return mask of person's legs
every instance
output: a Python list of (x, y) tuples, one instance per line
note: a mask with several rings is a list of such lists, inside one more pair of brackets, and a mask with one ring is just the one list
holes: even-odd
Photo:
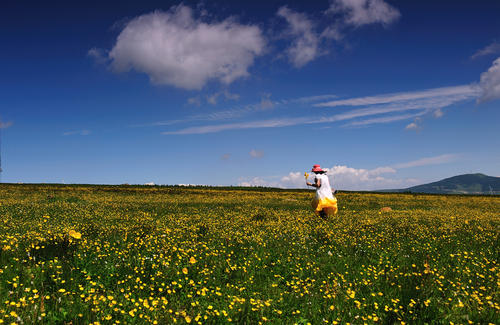
[(319, 212), (319, 216), (324, 220), (326, 220), (327, 216), (327, 213), (323, 210)]

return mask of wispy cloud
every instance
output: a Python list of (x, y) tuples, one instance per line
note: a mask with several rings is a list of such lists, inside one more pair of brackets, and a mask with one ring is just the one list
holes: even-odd
[(259, 150), (253, 149), (249, 152), (249, 155), (253, 158), (262, 158), (264, 156), (264, 152)]
[(352, 122), (345, 125), (343, 125), (347, 127), (358, 126), (364, 126), (374, 124), (378, 124), (387, 123), (404, 120), (409, 119), (411, 119), (422, 115), (426, 113), (426, 111), (424, 111), (414, 114), (406, 114), (402, 115), (390, 116), (375, 118)]
[[(244, 129), (282, 127), (306, 124), (330, 123), (378, 115), (387, 115), (353, 122), (343, 126), (365, 126), (373, 124), (389, 123), (431, 114), (438, 119), (444, 114), (441, 109), (455, 103), (478, 98), (484, 90), (478, 85), (473, 84), (448, 87), (443, 87), (418, 91), (402, 92), (329, 101), (324, 101), (338, 96), (329, 94), (277, 100), (270, 100), (270, 94), (264, 94), (259, 102), (241, 107), (232, 109), (190, 116), (182, 119), (162, 121), (140, 126), (167, 126), (184, 123), (218, 121), (236, 119), (253, 113), (264, 112), (272, 107), (274, 112), (278, 108), (290, 108), (291, 104), (302, 105), (311, 105), (315, 107), (340, 107), (344, 109), (356, 106), (365, 106), (328, 116), (318, 116), (288, 117), (230, 123), (210, 125), (194, 126), (172, 131), (166, 131), (162, 134), (203, 134), (235, 129)], [(418, 111), (414, 113), (398, 114), (397, 113)], [(484, 84), (486, 84), (486, 78), (482, 78)]]
[(479, 57), (489, 55), (496, 54), (500, 53), (500, 42), (495, 41), (487, 46), (475, 52), (471, 57), (471, 59), (476, 59)]
[(454, 154), (445, 154), (437, 156), (421, 158), (416, 160), (398, 164), (392, 165), (392, 167), (398, 169), (416, 167), (441, 164), (448, 163), (456, 160), (459, 156), (460, 155)]
[(189, 97), (187, 101), (189, 105), (201, 106), (199, 105), (201, 105), (201, 101), (199, 96), (194, 96), (196, 97)]
[(101, 64), (106, 64), (109, 60), (109, 59), (105, 50), (98, 48), (95, 47), (88, 50), (87, 55), (88, 56), (94, 59), (96, 63)]
[[(284, 32), (285, 37), (291, 39), (291, 44), (286, 48), (285, 53), (291, 64), (297, 68), (301, 67), (321, 56), (327, 54), (331, 51), (330, 40), (341, 41), (345, 36), (349, 29), (356, 28), (371, 24), (380, 24), (387, 26), (399, 19), (401, 15), (399, 11), (394, 7), (382, 0), (332, 0), (328, 9), (323, 12), (322, 19), (317, 14), (314, 18), (305, 13), (294, 11), (287, 6), (283, 6), (277, 11), (277, 16), (283, 18), (287, 23), (287, 27)], [(319, 29), (319, 25), (325, 26), (321, 32)]]
[(449, 100), (457, 101), (469, 98), (476, 98), (480, 92), (480, 88), (476, 85), (461, 85), (459, 86), (447, 87), (428, 89), (421, 91), (402, 92), (354, 98), (338, 100), (315, 104), (314, 106), (319, 107), (353, 106), (361, 106), (392, 103), (412, 101), (425, 99), (430, 100), (430, 99), (450, 101)]
[(288, 24), (288, 28), (285, 33), (293, 39), (292, 44), (287, 48), (286, 52), (290, 62), (296, 67), (299, 68), (311, 61), (321, 54), (319, 49), (320, 41), (318, 36), (314, 29), (315, 27), (313, 20), (309, 19), (306, 14), (293, 11), (286, 6), (283, 6), (278, 10), (277, 15), (285, 19)]
[(301, 103), (306, 104), (314, 102), (336, 98), (339, 96), (332, 94), (326, 94), (324, 95), (320, 95), (308, 96), (287, 100), (282, 100), (281, 102), (285, 104), (288, 103)]
[[(372, 124), (393, 122), (417, 117), (440, 109), (461, 101), (477, 98), (480, 93), (479, 87), (472, 85), (461, 86), (438, 88), (412, 92), (388, 94), (342, 100), (332, 101), (323, 104), (321, 106), (355, 106), (363, 105), (368, 107), (359, 108), (329, 116), (312, 116), (261, 120), (213, 125), (199, 126), (190, 127), (175, 131), (167, 131), (162, 134), (200, 134), (211, 133), (235, 129), (267, 128), (291, 126), (305, 124), (331, 123), (376, 115), (393, 114), (388, 116), (382, 116), (361, 121), (355, 121), (345, 126), (359, 126)], [(409, 111), (419, 111), (414, 113), (409, 113), (401, 115), (392, 115), (394, 114)], [(231, 115), (236, 111), (231, 111), (227, 113)], [(247, 108), (246, 110), (253, 110), (256, 108)]]
[(203, 134), (212, 133), (228, 130), (237, 129), (265, 128), (291, 126), (294, 125), (307, 123), (310, 120), (306, 118), (292, 118), (290, 119), (275, 119), (263, 120), (248, 122), (231, 123), (215, 125), (211, 125), (190, 127), (175, 131), (170, 131), (162, 132), (162, 134), (169, 135)]
[(237, 100), (241, 97), (237, 94), (231, 93), (227, 90), (225, 90), (223, 91), (214, 93), (214, 94), (207, 96), (207, 101), (209, 104), (216, 105), (219, 97), (222, 95), (227, 100)]
[(63, 136), (78, 135), (82, 136), (86, 136), (92, 133), (90, 132), (92, 131), (85, 129), (84, 130), (80, 130), (68, 131), (63, 133)]
[(332, 0), (328, 12), (333, 13), (339, 13), (343, 14), (343, 19), (345, 24), (357, 27), (369, 24), (380, 23), (387, 26), (400, 18), (401, 14), (397, 9), (382, 0)]
[(0, 129), (6, 129), (12, 126), (13, 124), (13, 122), (11, 121), (4, 122), (0, 121)]

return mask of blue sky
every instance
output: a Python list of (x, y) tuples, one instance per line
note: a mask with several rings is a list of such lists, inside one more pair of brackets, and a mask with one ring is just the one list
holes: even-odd
[(465, 173), (478, 172), (500, 177), (500, 138), (497, 131), (500, 120), (500, 3), (496, 1), (391, 1), (373, 0), (212, 2), (140, 1), (129, 2), (57, 1), (35, 2), (4, 1), (0, 15), (0, 36), (2, 40), (0, 84), (3, 182), (129, 183), (237, 185), (304, 187), (303, 173), (317, 163), (327, 168), (335, 188), (362, 190), (405, 187)]

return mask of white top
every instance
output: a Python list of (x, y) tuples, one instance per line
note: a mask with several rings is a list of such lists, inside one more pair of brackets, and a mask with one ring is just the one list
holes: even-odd
[(327, 198), (334, 199), (329, 181), (328, 176), (325, 174), (316, 174), (314, 179), (319, 179), (321, 184), (319, 188), (316, 189), (316, 198), (318, 199)]

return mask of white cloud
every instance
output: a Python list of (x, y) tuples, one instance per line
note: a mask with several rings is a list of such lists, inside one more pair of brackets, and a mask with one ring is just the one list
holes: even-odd
[(209, 96), (207, 96), (207, 101), (209, 104), (216, 105), (217, 103), (217, 99), (220, 94), (221, 93), (215, 93)]
[(352, 122), (345, 125), (346, 127), (359, 126), (364, 126), (374, 124), (388, 123), (409, 119), (420, 116), (426, 113), (426, 111), (421, 111), (421, 112), (413, 114), (409, 114), (390, 116), (381, 117)]
[(331, 13), (338, 13), (343, 15), (343, 19), (345, 24), (359, 27), (367, 24), (380, 23), (384, 25), (388, 25), (399, 19), (401, 15), (399, 11), (395, 8), (382, 0), (333, 0), (328, 11)]
[(327, 26), (323, 31), (320, 36), (321, 38), (332, 39), (336, 41), (340, 41), (344, 38), (344, 34), (341, 32), (341, 28), (338, 24), (334, 24), (336, 25)]
[(290, 62), (296, 67), (300, 68), (320, 55), (319, 45), (319, 39), (317, 34), (314, 30), (315, 27), (313, 22), (305, 14), (293, 11), (286, 6), (283, 6), (278, 10), (277, 15), (285, 19), (288, 24), (288, 29), (286, 30), (286, 34), (293, 39), (291, 46), (287, 48), (286, 52)]
[(199, 97), (200, 96), (194, 96), (196, 97), (192, 97), (188, 98), (188, 104), (192, 105), (199, 106), (201, 105), (201, 101)]
[(240, 186), (253, 187), (280, 187), (278, 183), (276, 182), (270, 182), (260, 177), (255, 177), (245, 181), (241, 181), (237, 184)]
[[(242, 116), (280, 106), (291, 104), (307, 104), (318, 101), (332, 99), (338, 96), (331, 94), (311, 96), (288, 99), (283, 99), (275, 101), (271, 100), (271, 94), (263, 94), (259, 102), (232, 109), (201, 114), (192, 115), (182, 119), (163, 121), (138, 125), (133, 125), (136, 127), (159, 126), (164, 126), (177, 124), (196, 121), (212, 121), (234, 119)], [(226, 99), (229, 100), (237, 100), (241, 97), (237, 94), (231, 93), (226, 90), (223, 92)], [(188, 104), (199, 106), (202, 104), (199, 96), (196, 97), (188, 98)]]
[(300, 172), (290, 172), (287, 176), (283, 176), (281, 179), (281, 182), (288, 183), (295, 183), (299, 181), (303, 183), (304, 183), (304, 179), (305, 181), (303, 174)]
[(323, 95), (307, 96), (289, 100), (285, 100), (284, 103), (292, 102), (293, 103), (303, 103), (305, 104), (313, 102), (331, 99), (338, 97), (337, 95), (331, 94), (325, 94), (327, 95)]
[(275, 106), (274, 102), (270, 99), (271, 94), (266, 94), (264, 95), (263, 95), (260, 102), (259, 107), (262, 110), (266, 110), (271, 109)]
[(448, 163), (454, 161), (458, 158), (458, 155), (454, 154), (442, 154), (444, 155), (423, 158), (408, 162), (393, 165), (392, 167), (397, 169), (406, 168), (417, 167), (431, 165), (441, 164)]
[(157, 11), (137, 17), (128, 22), (118, 37), (115, 45), (109, 54), (113, 70), (121, 72), (133, 69), (140, 72), (146, 73), (154, 84), (164, 84), (187, 89), (200, 89), (210, 80), (217, 80), (223, 83), (228, 84), (239, 78), (249, 76), (248, 68), (253, 64), (255, 57), (264, 53), (266, 41), (259, 26), (239, 24), (235, 19), (230, 18), (220, 22), (207, 22), (199, 18), (195, 18), (192, 9), (182, 4), (173, 7), (167, 12)]
[(249, 155), (253, 158), (262, 158), (264, 156), (264, 152), (262, 151), (257, 150), (253, 149), (249, 152)]
[(239, 94), (231, 93), (227, 90), (224, 90), (223, 95), (224, 93), (224, 97), (228, 100), (237, 100), (241, 97), (240, 96)]
[[(346, 190), (370, 190), (388, 188), (397, 188), (415, 185), (414, 181), (410, 182), (406, 179), (394, 179), (381, 175), (392, 174), (396, 172), (393, 168), (387, 167), (381, 167), (370, 170), (364, 169), (358, 169), (345, 166), (334, 166), (329, 168), (327, 174), (329, 178), (332, 188)], [(291, 172), (283, 177), (255, 177), (251, 179), (240, 182), (239, 185), (244, 186), (261, 186), (287, 188), (306, 188), (303, 172)], [(312, 177), (308, 180), (311, 181)]]
[(13, 124), (13, 122), (12, 121), (4, 122), (0, 121), (0, 129), (6, 129), (12, 126)]
[(309, 120), (304, 118), (295, 119), (275, 119), (263, 120), (248, 122), (231, 123), (214, 125), (210, 125), (190, 127), (175, 131), (170, 131), (162, 132), (162, 134), (169, 135), (201, 134), (213, 133), (223, 131), (237, 129), (267, 128), (274, 127), (280, 127), (289, 126), (306, 123)]
[[(455, 160), (459, 156), (454, 154), (445, 154), (439, 156), (423, 158), (408, 162), (389, 166), (378, 167), (373, 169), (354, 168), (343, 165), (336, 165), (330, 168), (325, 168), (330, 181), (331, 186), (336, 189), (347, 190), (369, 190), (405, 188), (421, 183), (419, 180), (410, 178), (401, 179), (395, 177), (398, 169), (447, 163)], [(290, 188), (306, 188), (303, 172), (291, 172), (284, 176), (258, 177), (254, 177), (250, 179), (240, 179), (239, 185), (244, 186), (260, 186)]]
[(108, 62), (109, 59), (108, 58), (105, 50), (94, 47), (95, 48), (91, 48), (87, 53), (88, 56), (94, 59), (96, 63), (100, 64), (104, 64)]
[(471, 57), (471, 59), (475, 59), (479, 57), (488, 55), (500, 53), (500, 42), (496, 42), (496, 41), (481, 49), (479, 50), (474, 53)]
[(385, 174), (393, 174), (396, 172), (394, 169), (385, 167), (372, 169), (373, 170), (351, 168), (346, 166), (332, 166), (327, 173), (334, 188), (349, 190), (369, 190), (387, 188), (392, 188), (406, 185), (404, 180), (399, 180), (381, 176)]
[(435, 118), (439, 118), (443, 116), (444, 114), (444, 112), (440, 109), (442, 108), (440, 108), (436, 109), (433, 113), (433, 115)]
[(408, 130), (417, 130), (418, 128), (418, 127), (417, 123), (413, 122), (411, 123), (407, 125), (406, 125), (405, 129)]
[(480, 89), (475, 85), (462, 85), (460, 86), (446, 87), (429, 89), (418, 91), (402, 92), (363, 97), (338, 100), (315, 104), (314, 106), (321, 107), (352, 106), (357, 106), (381, 104), (400, 102), (423, 99), (451, 99), (456, 101), (471, 98), (478, 97)]
[[(329, 123), (336, 122), (382, 114), (391, 114), (408, 111), (420, 111), (412, 114), (384, 116), (366, 120), (354, 122), (346, 126), (358, 126), (379, 123), (387, 123), (417, 117), (458, 102), (475, 98), (479, 95), (480, 91), (479, 87), (471, 85), (440, 88), (412, 92), (389, 94), (333, 101), (317, 104), (314, 106), (368, 106), (329, 116), (307, 116), (301, 117), (261, 120), (254, 121), (189, 127), (181, 130), (164, 132), (163, 134), (204, 134), (236, 129), (269, 128), (309, 124)], [(232, 112), (225, 112), (231, 116), (240, 111)], [(247, 108), (244, 112), (248, 112)]]
[(90, 132), (92, 131), (85, 129), (81, 130), (68, 131), (63, 133), (64, 136), (77, 135), (86, 136), (92, 133)]
[(481, 89), (481, 95), (478, 99), (478, 103), (480, 103), (497, 99), (500, 99), (500, 57), (494, 61), (492, 65), (487, 71), (482, 73), (480, 77), (480, 81), (479, 86)]
[(217, 92), (209, 96), (207, 96), (207, 102), (213, 105), (216, 105), (219, 96), (223, 95), (226, 100), (238, 100), (240, 96), (237, 94), (231, 93), (227, 90), (225, 90), (221, 92)]

